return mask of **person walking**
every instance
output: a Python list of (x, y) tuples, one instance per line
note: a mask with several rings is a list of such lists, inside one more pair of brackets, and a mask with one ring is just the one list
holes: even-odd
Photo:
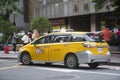
[(31, 41), (32, 41), (32, 32), (33, 31), (29, 30), (28, 35)]
[(11, 43), (13, 47), (12, 50), (14, 54), (16, 52), (17, 40), (17, 36), (15, 32), (14, 31), (11, 35), (9, 40), (11, 40)]
[(20, 39), (23, 41), (23, 45), (25, 45), (29, 43), (30, 41), (31, 43), (31, 41), (27, 33), (25, 33), (23, 37)]
[(111, 39), (112, 34), (110, 30), (108, 29), (110, 28), (104, 28), (101, 33), (102, 36), (105, 41), (109, 44), (109, 43)]
[(39, 38), (39, 32), (35, 29), (33, 30), (32, 39), (34, 40), (38, 38)]

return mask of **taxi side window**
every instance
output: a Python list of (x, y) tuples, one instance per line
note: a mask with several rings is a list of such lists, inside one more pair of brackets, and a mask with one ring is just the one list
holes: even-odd
[(69, 42), (70, 40), (69, 36), (67, 35), (58, 35), (60, 36), (55, 36), (54, 40), (52, 41), (56, 43), (59, 42)]
[(51, 43), (52, 41), (52, 36), (48, 36), (41, 38), (36, 41), (37, 44), (42, 44)]
[(86, 40), (83, 35), (73, 35), (72, 38), (72, 42), (77, 42), (86, 41)]
[(54, 41), (55, 42), (64, 42), (64, 41), (62, 37), (56, 37)]

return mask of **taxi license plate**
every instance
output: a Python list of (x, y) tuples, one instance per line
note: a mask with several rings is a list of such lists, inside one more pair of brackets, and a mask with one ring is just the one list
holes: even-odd
[(102, 52), (103, 50), (103, 48), (98, 48), (98, 52)]

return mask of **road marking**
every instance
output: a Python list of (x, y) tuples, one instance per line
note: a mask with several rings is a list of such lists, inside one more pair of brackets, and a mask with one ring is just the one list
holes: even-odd
[(116, 70), (120, 70), (120, 68), (114, 67), (116, 68), (112, 68), (110, 69)]
[(1, 58), (0, 62), (3, 61), (1, 62), (5, 61), (9, 61), (7, 60), (2, 60)]
[(75, 72), (86, 73), (95, 74), (102, 75), (115, 76), (120, 76), (120, 74), (115, 73), (111, 73), (99, 72), (88, 71), (80, 70), (75, 70), (67, 69), (63, 69), (55, 68), (57, 69), (53, 68), (46, 68), (42, 67), (40, 68), (34, 68), (36, 69), (47, 70), (52, 71), (65, 72), (70, 73), (71, 72)]
[(38, 69), (45, 70), (54, 71), (65, 72), (69, 72), (67, 73), (72, 72), (75, 70), (65, 69), (61, 69), (55, 68), (57, 69), (53, 68), (47, 68), (41, 67), (39, 68), (35, 68)]
[(20, 67), (19, 64), (9, 67), (6, 67), (0, 68), (0, 70), (5, 70), (14, 68), (19, 67)]
[(81, 70), (79, 71), (75, 71), (77, 72), (88, 73), (92, 74), (96, 74), (101, 75), (99, 74), (103, 75), (114, 76), (120, 76), (120, 74), (114, 73), (107, 73), (101, 72), (97, 72), (85, 71)]
[(100, 68), (107, 68), (113, 70), (120, 70), (120, 67), (118, 66), (112, 66), (102, 65), (104, 66), (100, 66)]

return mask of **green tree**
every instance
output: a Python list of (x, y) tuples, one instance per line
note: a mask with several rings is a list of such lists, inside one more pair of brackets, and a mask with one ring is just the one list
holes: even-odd
[(15, 26), (11, 23), (9, 21), (1, 20), (0, 21), (0, 32), (3, 33), (3, 40), (5, 40), (9, 37), (11, 33), (17, 30)]
[(120, 0), (93, 0), (91, 1), (96, 3), (95, 6), (96, 10), (99, 10), (103, 8), (104, 7), (106, 7), (106, 9), (110, 9), (108, 8), (113, 7), (115, 8), (114, 11), (116, 14), (120, 14)]
[(48, 19), (44, 17), (39, 17), (41, 18), (37, 18), (32, 21), (31, 29), (34, 30), (32, 29), (37, 29), (39, 33), (42, 33), (43, 35), (43, 33), (48, 31), (51, 30), (51, 23)]
[(0, 0), (0, 17), (4, 19), (5, 20), (9, 20), (9, 17), (12, 12), (12, 14), (22, 12), (22, 8), (18, 8), (18, 5), (17, 7), (16, 2), (19, 0)]

